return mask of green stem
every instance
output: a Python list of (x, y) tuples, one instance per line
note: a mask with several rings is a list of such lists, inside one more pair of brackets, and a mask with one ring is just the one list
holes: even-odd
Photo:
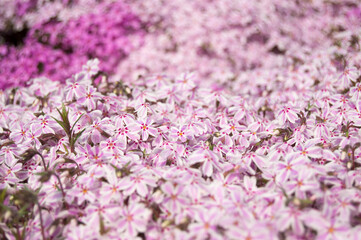
[(352, 160), (352, 168), (350, 169), (354, 170), (355, 168), (355, 156), (354, 152), (355, 154), (355, 150), (356, 149), (352, 148), (351, 156)]
[(63, 201), (65, 201), (65, 192), (60, 178), (54, 171), (53, 174), (57, 179), (59, 183), (63, 198)]
[(41, 153), (36, 150), (36, 154), (40, 156), (43, 164), (44, 166), (45, 171), (49, 170), (48, 169), (46, 165), (45, 160)]
[(42, 239), (45, 240), (46, 240), (44, 227), (43, 222), (42, 214), (41, 211), (41, 207), (38, 200), (36, 202), (39, 210), (39, 214), (41, 229)]

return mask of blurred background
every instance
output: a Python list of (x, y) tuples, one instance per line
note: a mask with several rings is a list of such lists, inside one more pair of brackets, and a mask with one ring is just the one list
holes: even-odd
[[(253, 76), (269, 76), (271, 71), (289, 69), (296, 70), (310, 58), (314, 59), (326, 53), (333, 55), (332, 64), (341, 71), (349, 58), (360, 51), (361, 3), (357, 0), (259, 0), (255, 1), (241, 0), (129, 0), (120, 1), (100, 0), (0, 0), (0, 85), (1, 89), (21, 85), (27, 85), (30, 79), (40, 76), (63, 82), (73, 74), (81, 70), (81, 66), (89, 59), (98, 58), (101, 63), (101, 69), (114, 81), (135, 82), (153, 75), (162, 74), (178, 75), (184, 72), (196, 72), (198, 81), (207, 82), (214, 82), (227, 86), (236, 81), (249, 82)], [(357, 65), (358, 58), (352, 57)]]

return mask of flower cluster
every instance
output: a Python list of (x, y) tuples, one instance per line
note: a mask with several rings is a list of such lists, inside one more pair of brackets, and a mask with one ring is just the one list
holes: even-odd
[(19, 31), (11, 34), (5, 32), (4, 35), (9, 34), (14, 40), (21, 32), (24, 36), (24, 39), (18, 39), (20, 46), (4, 45), (0, 46), (0, 86), (2, 89), (13, 86), (24, 85), (32, 78), (40, 76), (50, 77), (53, 80), (62, 81), (81, 70), (81, 66), (86, 63), (88, 59), (98, 57), (102, 62), (102, 70), (108, 74), (113, 73), (115, 68), (119, 63), (123, 59), (128, 55), (131, 50), (140, 46), (142, 42), (144, 32), (142, 24), (137, 16), (133, 14), (130, 8), (122, 2), (108, 2), (98, 4), (96, 8), (84, 14), (62, 21), (55, 16), (32, 25), (30, 29)]
[(271, 69), (281, 66), (287, 68), (290, 64), (296, 64), (305, 56), (320, 48), (327, 48), (334, 44), (340, 47), (340, 43), (335, 37), (339, 38), (343, 34), (347, 33), (354, 36), (349, 40), (355, 43), (355, 48), (359, 50), (357, 39), (360, 35), (360, 4), (357, 0), (335, 1), (291, 1), (267, 0), (251, 1), (241, 0), (237, 1), (231, 0), (208, 1), (176, 0), (171, 1), (153, 0), (135, 1), (129, 0), (138, 16), (151, 25), (145, 39), (145, 46), (132, 52), (127, 60), (120, 63), (118, 72), (121, 77), (130, 82), (134, 82), (140, 76), (157, 73), (176, 75), (189, 71), (196, 71), (203, 83), (218, 81), (224, 83), (234, 80), (246, 70), (265, 69)]
[[(13, 239), (241, 239), (361, 239), (361, 26), (361, 7), (357, 0), (304, 1), (272, 0), (247, 1), (135, 0), (113, 1), (62, 0), (56, 1), (26, 0), (6, 1), (0, 11), (0, 77), (0, 133), (0, 239)], [(9, 27), (17, 34), (26, 36), (13, 47), (6, 41)]]
[[(359, 67), (348, 67), (341, 73), (327, 63), (321, 63), (320, 68), (330, 71), (328, 76), (321, 71), (313, 71), (314, 77), (305, 77), (296, 82), (288, 75), (293, 72), (279, 73), (278, 82), (268, 83), (270, 88), (267, 94), (235, 94), (219, 87), (205, 88), (196, 84), (197, 75), (193, 73), (183, 74), (175, 78), (159, 75), (137, 86), (103, 80), (94, 86), (92, 79), (97, 75), (99, 60), (88, 61), (83, 71), (74, 75), (65, 84), (52, 82), (44, 78), (35, 79), (31, 87), (5, 91), (1, 98), (1, 189), (3, 237), (16, 239), (16, 231), (26, 239), (32, 238), (103, 239), (277, 239), (281, 236), (288, 239), (358, 239), (360, 230), (361, 196), (360, 101), (358, 97), (360, 77)], [(26, 205), (21, 200), (26, 196), (34, 200)], [(257, 86), (264, 87), (260, 79)], [(24, 214), (21, 209), (30, 209)]]

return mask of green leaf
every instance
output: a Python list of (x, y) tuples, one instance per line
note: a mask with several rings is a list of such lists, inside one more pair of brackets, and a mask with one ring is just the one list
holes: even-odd
[(66, 155), (70, 154), (69, 153), (69, 151), (65, 144), (63, 142), (63, 146), (66, 151)]
[(110, 229), (106, 228), (104, 223), (103, 218), (100, 213), (99, 216), (99, 229), (100, 235), (103, 235), (107, 233), (107, 231), (108, 233)]
[(64, 104), (63, 102), (62, 105), (62, 112), (61, 116), (65, 118), (64, 119), (63, 118), (64, 122), (67, 117), (67, 113), (68, 113)]
[(64, 161), (65, 159), (64, 163), (73, 163), (77, 165), (77, 168), (79, 168), (79, 166), (77, 162), (76, 161), (66, 157), (64, 157)]
[(21, 237), (20, 239), (18, 235), (13, 229), (12, 227), (10, 230), (13, 235), (14, 236), (16, 240), (21, 239)]
[(80, 137), (85, 130), (85, 127), (84, 129), (74, 135), (72, 140), (71, 141), (71, 145), (74, 146), (79, 137)]
[(12, 209), (8, 206), (2, 203), (0, 203), (0, 208), (4, 210), (7, 210), (11, 211)]
[(6, 188), (4, 189), (3, 190), (0, 195), (0, 203), (3, 203), (5, 199), (6, 193)]
[[(69, 136), (71, 132), (70, 131), (70, 127), (71, 129), (68, 117), (68, 113), (69, 113), (66, 109), (64, 104), (62, 104), (62, 111), (61, 111), (58, 109), (56, 109), (60, 116), (62, 120), (63, 121), (60, 121), (56, 119), (53, 116), (53, 119), (57, 121), (63, 128), (67, 134)], [(61, 122), (62, 124), (59, 123)]]
[(18, 212), (18, 215), (22, 217), (23, 216), (27, 214), (28, 213), (27, 209), (28, 209), (30, 205), (28, 204), (26, 204), (22, 207), (21, 208)]
[(25, 221), (21, 235), (21, 238), (24, 239), (25, 239), (26, 233), (26, 228), (27, 230), (26, 226), (27, 228), (28, 221)]
[(35, 173), (35, 174), (40, 176), (40, 178), (38, 180), (43, 183), (49, 181), (53, 173), (50, 171), (44, 171), (46, 172)]
[(123, 168), (126, 168), (130, 165), (131, 161), (128, 161), (124, 166)]
[(52, 117), (64, 130), (67, 134), (67, 130), (65, 124), (61, 121), (57, 120), (56, 118)]
[(84, 114), (81, 114), (75, 122), (72, 127), (70, 132), (73, 133), (74, 128), (77, 123), (81, 118)]
[(62, 112), (60, 112), (60, 110), (56, 108), (56, 109), (63, 121), (64, 121)]
[(63, 121), (66, 125), (68, 129), (69, 131), (71, 127), (70, 124), (68, 116), (69, 114), (69, 110), (67, 110), (64, 104), (62, 104), (62, 108), (63, 116), (62, 115)]

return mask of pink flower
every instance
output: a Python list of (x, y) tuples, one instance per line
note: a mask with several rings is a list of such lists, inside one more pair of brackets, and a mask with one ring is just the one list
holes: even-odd
[(176, 186), (170, 182), (167, 182), (161, 186), (162, 191), (163, 191), (166, 196), (162, 202), (164, 204), (168, 207), (166, 208), (170, 210), (174, 213), (179, 213), (184, 206), (186, 205), (187, 201), (185, 197), (183, 195), (184, 190), (184, 186), (180, 185), (176, 185)]
[(159, 99), (166, 99), (166, 103), (173, 105), (175, 103), (179, 103), (181, 99), (182, 93), (178, 88), (177, 86), (164, 86), (160, 91)]
[(54, 127), (56, 124), (56, 122), (48, 116), (44, 115), (46, 116), (42, 115), (44, 116), (39, 116), (37, 120), (32, 125), (34, 128), (39, 129), (41, 130), (43, 134), (50, 133), (55, 133), (52, 127)]
[(1, 161), (0, 159), (0, 164), (4, 162), (7, 166), (11, 167), (15, 165), (18, 160), (17, 159), (17, 158), (19, 154), (19, 149), (13, 146), (5, 146), (1, 148), (0, 153)]
[(17, 144), (22, 143), (27, 140), (28, 140), (27, 136), (27, 132), (28, 130), (26, 126), (27, 125), (19, 124), (19, 126), (14, 126), (13, 131), (11, 132), (9, 137)]
[(194, 73), (185, 73), (183, 74), (182, 74), (176, 78), (176, 83), (179, 87), (180, 85), (180, 89), (185, 90), (191, 89), (195, 87), (195, 85), (194, 81), (196, 77), (196, 74)]
[(83, 72), (85, 72), (88, 77), (91, 77), (95, 75), (99, 70), (99, 61), (97, 58), (95, 59), (88, 60), (86, 64), (84, 65), (83, 66)]
[(220, 222), (221, 215), (220, 217), (220, 212), (215, 209), (213, 209), (209, 211), (200, 211), (194, 216), (197, 222), (190, 224), (189, 227), (191, 233), (199, 238), (209, 237), (211, 239), (221, 239), (221, 235), (217, 232), (217, 227), (219, 220)]
[(304, 144), (300, 144), (298, 147), (299, 158), (305, 158), (303, 159), (307, 160), (311, 158), (318, 158), (322, 157), (322, 152), (321, 154), (322, 149), (318, 146), (315, 145), (320, 142), (319, 141), (318, 139), (308, 139)]
[(339, 77), (337, 81), (341, 84), (343, 88), (348, 88), (350, 85), (352, 80), (353, 81), (355, 82), (359, 74), (359, 73), (356, 67), (352, 66), (350, 67), (346, 67), (343, 72)]
[(304, 234), (305, 229), (304, 224), (304, 219), (308, 218), (307, 217), (302, 215), (302, 211), (298, 209), (293, 207), (289, 207), (280, 211), (279, 216), (280, 214), (280, 217), (277, 222), (278, 222), (279, 229), (283, 231), (290, 227), (291, 227), (295, 234), (300, 235)]
[(253, 218), (252, 214), (252, 210), (250, 209), (245, 201), (245, 196), (242, 188), (238, 187), (235, 187), (231, 192), (231, 202), (225, 205), (232, 211), (237, 211), (241, 216), (245, 216), (246, 219), (251, 219)]
[(187, 141), (186, 132), (187, 127), (186, 126), (182, 126), (181, 128), (172, 127), (171, 130), (171, 132), (170, 137), (171, 135), (174, 139), (179, 140), (182, 142), (183, 142)]
[(117, 121), (115, 125), (115, 129), (117, 137), (119, 138), (121, 143), (123, 146), (127, 146), (127, 140), (128, 138), (134, 141), (138, 141), (140, 138), (138, 134), (138, 129), (135, 127), (132, 128), (130, 123), (129, 125), (119, 121)]
[(146, 228), (148, 224), (148, 220), (150, 216), (150, 211), (141, 204), (136, 203), (132, 203), (126, 207), (123, 207), (121, 211), (121, 220), (117, 223), (117, 227), (118, 227), (128, 235), (131, 237), (135, 237), (138, 233), (147, 231), (146, 230)]
[(68, 199), (71, 196), (76, 197), (78, 201), (79, 204), (83, 203), (86, 200), (92, 202), (96, 199), (96, 194), (93, 193), (94, 187), (89, 184), (85, 184), (79, 183), (71, 190), (70, 190), (68, 195), (67, 196)]
[(86, 90), (84, 85), (78, 82), (68, 82), (68, 84), (65, 90), (67, 92), (66, 97), (65, 96), (66, 101), (71, 101), (75, 98), (76, 100), (80, 98), (82, 96), (86, 94)]
[(35, 124), (31, 124), (30, 129), (26, 134), (28, 140), (38, 148), (42, 145), (41, 144), (39, 140), (38, 141), (38, 137), (40, 137), (42, 132), (42, 129), (40, 128)]
[(147, 118), (146, 120), (140, 120), (135, 122), (130, 126), (129, 127), (132, 131), (137, 132), (141, 132), (142, 140), (145, 141), (148, 139), (149, 135), (153, 136), (157, 136), (156, 135), (158, 132), (156, 128), (152, 127), (153, 122), (151, 119)]
[(350, 93), (352, 97), (352, 100), (356, 101), (361, 100), (360, 98), (361, 92), (361, 83), (357, 83), (354, 87), (350, 88)]
[(99, 100), (101, 97), (102, 96), (98, 93), (97, 93), (95, 88), (90, 86), (89, 86), (82, 96), (78, 99), (78, 103), (85, 105), (88, 109), (89, 110), (94, 110), (96, 106), (97, 100)]
[[(19, 177), (15, 174), (22, 170), (23, 165), (21, 163), (17, 163), (14, 165), (10, 165), (6, 164), (1, 167), (3, 168), (0, 168), (0, 173), (1, 175), (4, 179), (6, 182), (6, 178), (8, 183), (14, 183), (21, 181), (17, 178)], [(15, 182), (14, 181), (15, 179)]]
[(286, 123), (286, 119), (287, 120), (292, 123), (296, 123), (295, 122), (298, 118), (296, 112), (293, 108), (289, 107), (285, 107), (279, 111), (277, 115), (278, 115), (280, 124), (282, 124), (282, 125)]
[(97, 120), (96, 120), (84, 131), (83, 135), (85, 136), (90, 135), (92, 142), (97, 144), (98, 143), (105, 137), (101, 136), (106, 133), (111, 127), (107, 119), (103, 119), (99, 121)]
[(134, 192), (136, 191), (140, 196), (145, 197), (148, 195), (149, 191), (148, 185), (150, 188), (156, 187), (156, 179), (155, 177), (148, 174), (142, 173), (136, 173), (138, 174), (133, 174), (127, 177), (122, 179), (120, 185), (120, 189), (125, 191), (125, 195), (130, 195)]
[(256, 185), (257, 181), (255, 177), (244, 176), (243, 180), (244, 190), (247, 195), (247, 196), (252, 197), (255, 195), (258, 190)]
[(119, 142), (117, 138), (108, 138), (107, 140), (100, 142), (100, 146), (103, 150), (104, 148), (106, 152), (111, 154), (116, 152), (118, 153), (122, 153), (122, 149), (125, 149), (126, 147), (127, 146), (120, 142)]
[(135, 108), (136, 110), (136, 112), (138, 116), (138, 118), (144, 119), (147, 118), (148, 112), (153, 112), (153, 111), (150, 107), (149, 103), (145, 102), (142, 103), (138, 104), (137, 104)]
[(114, 168), (109, 168), (109, 166), (106, 170), (106, 175), (107, 183), (103, 183), (105, 184), (102, 186), (101, 192), (102, 198), (106, 201), (119, 200), (121, 197), (120, 191), (121, 189), (121, 182), (116, 175), (116, 172)]
[(197, 163), (202, 163), (202, 167), (201, 168), (204, 175), (209, 177), (213, 175), (214, 170), (219, 170), (221, 169), (221, 165), (220, 165), (218, 156), (213, 152), (207, 149), (202, 148), (198, 150), (197, 150), (190, 155), (188, 159), (188, 163), (191, 165)]
[(335, 217), (334, 219), (329, 220), (321, 215), (320, 213), (315, 211), (311, 211), (308, 215), (308, 216), (305, 220), (305, 224), (309, 227), (316, 230), (317, 232), (317, 239), (322, 240), (340, 240), (345, 239), (345, 235), (347, 231), (349, 228), (348, 224), (336, 221)]
[(306, 198), (306, 191), (313, 191), (318, 189), (319, 188), (319, 184), (317, 180), (313, 178), (313, 173), (314, 172), (303, 169), (297, 175), (291, 176), (291, 179), (287, 185), (286, 190), (288, 194), (291, 194), (295, 192), (296, 197), (298, 198), (302, 198), (302, 199)]
[(285, 159), (285, 162), (278, 162), (277, 165), (277, 181), (281, 182), (285, 182), (291, 175), (296, 175), (301, 167), (307, 162), (304, 158), (300, 158), (298, 153), (293, 153), (288, 155), (287, 155)]

